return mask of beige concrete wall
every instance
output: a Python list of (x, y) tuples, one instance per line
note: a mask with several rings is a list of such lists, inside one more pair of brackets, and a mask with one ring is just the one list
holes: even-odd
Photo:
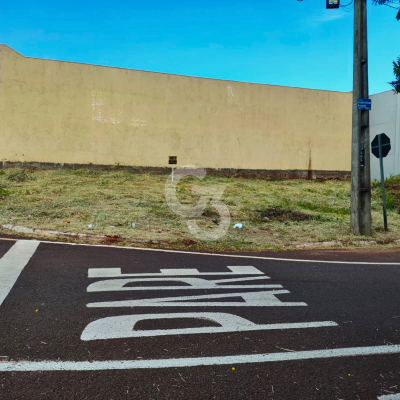
[(306, 169), (348, 171), (350, 166), (351, 120), (351, 93), (323, 91), (190, 77), (24, 57), (5, 45), (0, 45), (0, 160), (36, 162), (114, 164), (137, 166), (167, 166), (168, 155), (177, 155), (179, 165), (192, 164), (208, 168), (263, 169), (280, 170)]

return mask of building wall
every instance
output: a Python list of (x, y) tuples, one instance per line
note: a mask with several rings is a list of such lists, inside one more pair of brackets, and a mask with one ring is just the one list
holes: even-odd
[[(372, 100), (372, 105), (370, 113), (370, 137), (371, 142), (377, 134), (384, 133), (391, 139), (391, 150), (385, 159), (384, 157), (384, 168), (385, 178), (395, 175), (400, 174), (400, 96), (395, 94), (392, 90), (369, 96)], [(380, 169), (379, 160), (375, 156), (371, 154), (371, 180), (380, 180)]]
[(351, 93), (334, 92), (199, 78), (24, 57), (5, 45), (0, 45), (0, 159), (31, 162), (95, 164), (165, 167), (170, 155), (178, 156), (178, 165), (192, 164), (207, 168), (223, 168), (265, 170), (303, 170), (350, 171), (351, 115)]

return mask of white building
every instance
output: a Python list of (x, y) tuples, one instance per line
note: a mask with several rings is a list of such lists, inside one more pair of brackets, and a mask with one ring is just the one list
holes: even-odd
[[(372, 101), (372, 105), (370, 113), (370, 140), (372, 141), (377, 134), (384, 133), (391, 139), (391, 149), (384, 161), (384, 168), (385, 178), (395, 175), (400, 174), (400, 95), (395, 93), (391, 90), (369, 96)], [(379, 160), (371, 152), (371, 180), (380, 180), (380, 169)]]

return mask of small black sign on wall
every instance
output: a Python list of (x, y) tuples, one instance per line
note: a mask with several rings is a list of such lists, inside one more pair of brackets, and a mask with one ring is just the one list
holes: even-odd
[(169, 156), (169, 164), (172, 165), (176, 165), (177, 163), (177, 156)]
[(338, 8), (340, 7), (340, 0), (326, 0), (326, 7), (327, 9)]

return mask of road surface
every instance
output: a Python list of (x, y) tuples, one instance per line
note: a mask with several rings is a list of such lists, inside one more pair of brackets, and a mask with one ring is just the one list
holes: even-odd
[(176, 251), (92, 246), (21, 240), (0, 240), (0, 399), (354, 399), (400, 399), (400, 251), (372, 252), (303, 252), (237, 255), (192, 253)]

